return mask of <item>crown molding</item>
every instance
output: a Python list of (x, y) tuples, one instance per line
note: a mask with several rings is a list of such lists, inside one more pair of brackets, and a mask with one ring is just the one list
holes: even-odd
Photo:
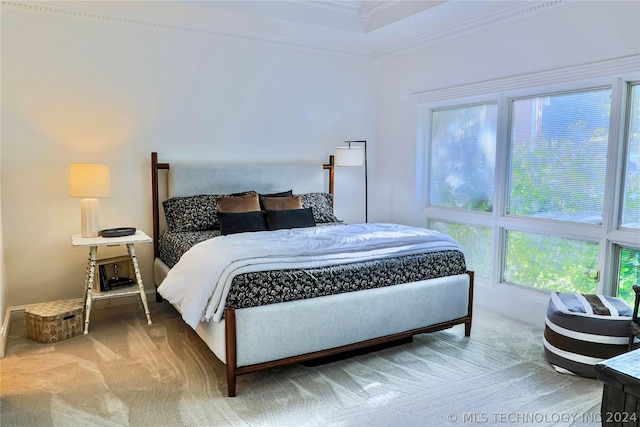
[(469, 98), (494, 93), (503, 93), (528, 87), (545, 86), (573, 81), (585, 80), (618, 75), (632, 75), (637, 76), (640, 69), (640, 54), (623, 57), (552, 70), (480, 82), (459, 86), (455, 86), (433, 90), (412, 93), (418, 104), (435, 102), (452, 99)]
[(360, 11), (362, 2), (358, 1), (330, 0), (304, 0), (304, 4), (325, 9), (337, 10), (343, 12), (353, 15), (357, 15)]
[[(211, 37), (236, 40), (313, 51), (362, 59), (379, 60), (403, 53), (426, 45), (440, 42), (457, 36), (556, 7), (571, 0), (555, 0), (519, 2), (512, 6), (507, 6), (497, 11), (461, 21), (446, 28), (428, 32), (377, 48), (367, 44), (367, 40), (347, 48), (335, 42), (325, 42), (317, 40), (306, 40), (300, 37), (285, 36), (266, 33), (224, 29), (209, 25), (199, 25), (179, 22), (177, 18), (142, 17), (140, 13), (107, 11), (99, 9), (100, 3), (82, 2), (50, 3), (13, 0), (2, 0), (2, 8), (67, 17), (72, 19), (93, 20), (115, 24), (130, 25), (157, 30), (173, 31)], [(361, 14), (364, 8), (375, 13), (394, 5), (391, 0), (375, 0), (347, 2), (336, 0), (307, 0), (303, 3), (316, 7), (329, 8), (356, 15)], [(75, 6), (80, 3), (83, 7)]]
[(362, 8), (367, 9), (369, 13), (377, 13), (394, 5), (396, 1), (388, 0), (368, 0), (363, 2)]
[(474, 31), (486, 28), (512, 20), (553, 8), (567, 2), (567, 0), (549, 0), (547, 1), (530, 1), (505, 7), (499, 10), (458, 22), (446, 28), (428, 32), (376, 49), (374, 55), (380, 59), (400, 54), (427, 45), (436, 43)]
[(131, 25), (151, 29), (173, 31), (225, 39), (230, 39), (320, 52), (337, 55), (348, 56), (363, 59), (371, 59), (373, 55), (373, 49), (360, 49), (338, 48), (322, 42), (303, 40), (285, 36), (236, 30), (232, 31), (211, 26), (189, 25), (172, 22), (166, 22), (159, 18), (143, 18), (133, 14), (118, 14), (105, 10), (78, 8), (66, 5), (34, 2), (2, 0), (2, 7), (27, 12), (63, 16), (76, 19), (101, 21), (116, 24)]

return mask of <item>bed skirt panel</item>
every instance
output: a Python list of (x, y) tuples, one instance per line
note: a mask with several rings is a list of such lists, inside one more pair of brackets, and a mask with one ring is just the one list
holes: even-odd
[(154, 258), (154, 268), (153, 272), (154, 274), (154, 282), (157, 288), (162, 282), (167, 275), (170, 269), (165, 263), (158, 258)]
[(197, 334), (207, 345), (218, 359), (226, 365), (226, 350), (225, 327), (225, 321), (223, 318), (221, 322), (200, 322), (195, 330)]
[(467, 316), (470, 278), (467, 274), (452, 276), (386, 287), (276, 304), (235, 310), (236, 330), (237, 366), (241, 367), (342, 346), (388, 335), (425, 327)]
[[(467, 316), (468, 310), (470, 278), (468, 274), (451, 276), (398, 285), (262, 306), (240, 309), (236, 309), (237, 367), (247, 366), (346, 345), (383, 336), (429, 326)], [(226, 364), (225, 323), (224, 319), (220, 322), (200, 322), (195, 330), (220, 361)], [(157, 285), (161, 284), (169, 269), (163, 262), (156, 258), (154, 265), (154, 279)]]

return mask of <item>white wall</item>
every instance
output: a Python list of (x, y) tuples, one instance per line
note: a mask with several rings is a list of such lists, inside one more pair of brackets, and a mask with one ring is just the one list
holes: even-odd
[[(376, 185), (381, 195), (375, 200), (373, 208), (377, 216), (390, 218), (394, 221), (424, 226), (427, 222), (421, 212), (425, 205), (420, 200), (421, 194), (417, 194), (415, 159), (420, 156), (417, 143), (417, 99), (412, 93), (448, 88), (464, 84), (476, 83), (601, 61), (640, 53), (640, 2), (594, 2), (580, 1), (566, 3), (537, 13), (455, 37), (380, 60), (377, 76), (377, 157), (385, 160), (377, 165)], [(539, 296), (516, 290), (509, 291), (503, 286), (480, 290), (478, 301), (493, 308), (541, 325), (544, 307)]]
[[(5, 273), (4, 248), (3, 238), (2, 217), (2, 205), (1, 190), (0, 193), (0, 358), (3, 358), (5, 354), (5, 336), (8, 336), (8, 325), (5, 325), (5, 317), (7, 313), (7, 308), (8, 308), (5, 295)], [(2, 179), (0, 173), (0, 191), (2, 184)], [(0, 144), (0, 162), (1, 160), (1, 146)]]
[[(151, 233), (150, 151), (158, 151), (161, 161), (198, 158), (225, 161), (277, 161), (300, 160), (327, 162), (335, 147), (346, 139), (364, 139), (375, 134), (373, 72), (368, 61), (356, 56), (330, 54), (318, 51), (131, 23), (11, 7), (2, 11), (2, 219), (4, 234), (6, 305), (11, 306), (82, 296), (86, 251), (71, 247), (69, 235), (80, 231), (79, 200), (68, 197), (68, 165), (73, 162), (98, 162), (111, 164), (111, 198), (100, 199), (102, 227), (133, 226)], [(137, 247), (147, 288), (151, 289), (152, 245)], [(337, 199), (336, 213), (350, 220), (361, 213), (345, 205), (342, 213)], [(99, 256), (120, 254), (124, 249), (100, 250)]]

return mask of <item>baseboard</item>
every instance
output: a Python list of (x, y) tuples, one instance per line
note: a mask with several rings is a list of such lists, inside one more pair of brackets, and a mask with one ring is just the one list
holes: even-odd
[(476, 281), (474, 303), (479, 306), (528, 324), (543, 328), (544, 324), (546, 311), (549, 299), (548, 293), (543, 292), (533, 289), (527, 289), (523, 287), (505, 284), (495, 285), (489, 285), (480, 281)]
[(8, 339), (9, 332), (12, 319), (21, 313), (26, 309), (36, 304), (30, 304), (28, 305), (8, 307), (5, 316), (3, 323), (2, 332), (2, 341), (1, 343), (2, 347), (0, 350), (0, 359), (5, 357)]
[[(5, 357), (11, 321), (16, 317), (20, 315), (23, 315), (25, 310), (40, 303), (36, 303), (34, 304), (30, 304), (19, 306), (8, 307), (2, 326), (2, 337), (0, 341), (0, 359)], [(95, 301), (91, 308), (99, 309), (103, 309), (113, 305), (119, 305), (124, 304), (126, 299), (137, 298), (137, 293), (132, 295), (123, 295), (117, 296), (107, 299)], [(150, 301), (150, 297), (155, 298), (155, 289), (149, 290), (144, 289), (147, 296), (147, 300)]]
[(7, 309), (3, 322), (2, 327), (1, 333), (2, 331), (2, 336), (0, 342), (0, 359), (5, 357), (5, 349), (7, 345), (9, 326), (10, 324), (11, 310)]

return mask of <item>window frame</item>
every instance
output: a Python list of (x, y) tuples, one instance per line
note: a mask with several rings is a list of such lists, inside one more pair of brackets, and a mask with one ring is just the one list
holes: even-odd
[[(492, 264), (489, 278), (478, 276), (478, 281), (486, 285), (508, 285), (512, 288), (524, 288), (525, 293), (548, 295), (548, 291), (504, 281), (503, 275), (506, 259), (506, 236), (508, 231), (531, 233), (599, 244), (598, 267), (600, 278), (597, 284), (598, 293), (613, 295), (617, 292), (619, 247), (625, 247), (640, 250), (640, 230), (621, 227), (624, 198), (625, 172), (627, 157), (632, 84), (640, 84), (640, 73), (619, 73), (619, 75), (576, 80), (545, 85), (522, 86), (501, 92), (493, 92), (475, 96), (436, 100), (418, 104), (418, 145), (424, 156), (418, 163), (418, 188), (423, 196), (423, 213), (428, 227), (429, 220), (440, 221), (492, 228)], [(609, 135), (605, 181), (604, 206), (601, 225), (523, 216), (506, 212), (509, 198), (509, 183), (511, 167), (511, 138), (513, 102), (517, 99), (555, 95), (604, 88), (611, 88), (611, 106), (609, 122)], [(497, 116), (494, 196), (492, 213), (430, 205), (430, 195), (431, 136), (433, 111), (438, 110), (471, 106), (482, 104), (497, 104), (498, 112)]]

